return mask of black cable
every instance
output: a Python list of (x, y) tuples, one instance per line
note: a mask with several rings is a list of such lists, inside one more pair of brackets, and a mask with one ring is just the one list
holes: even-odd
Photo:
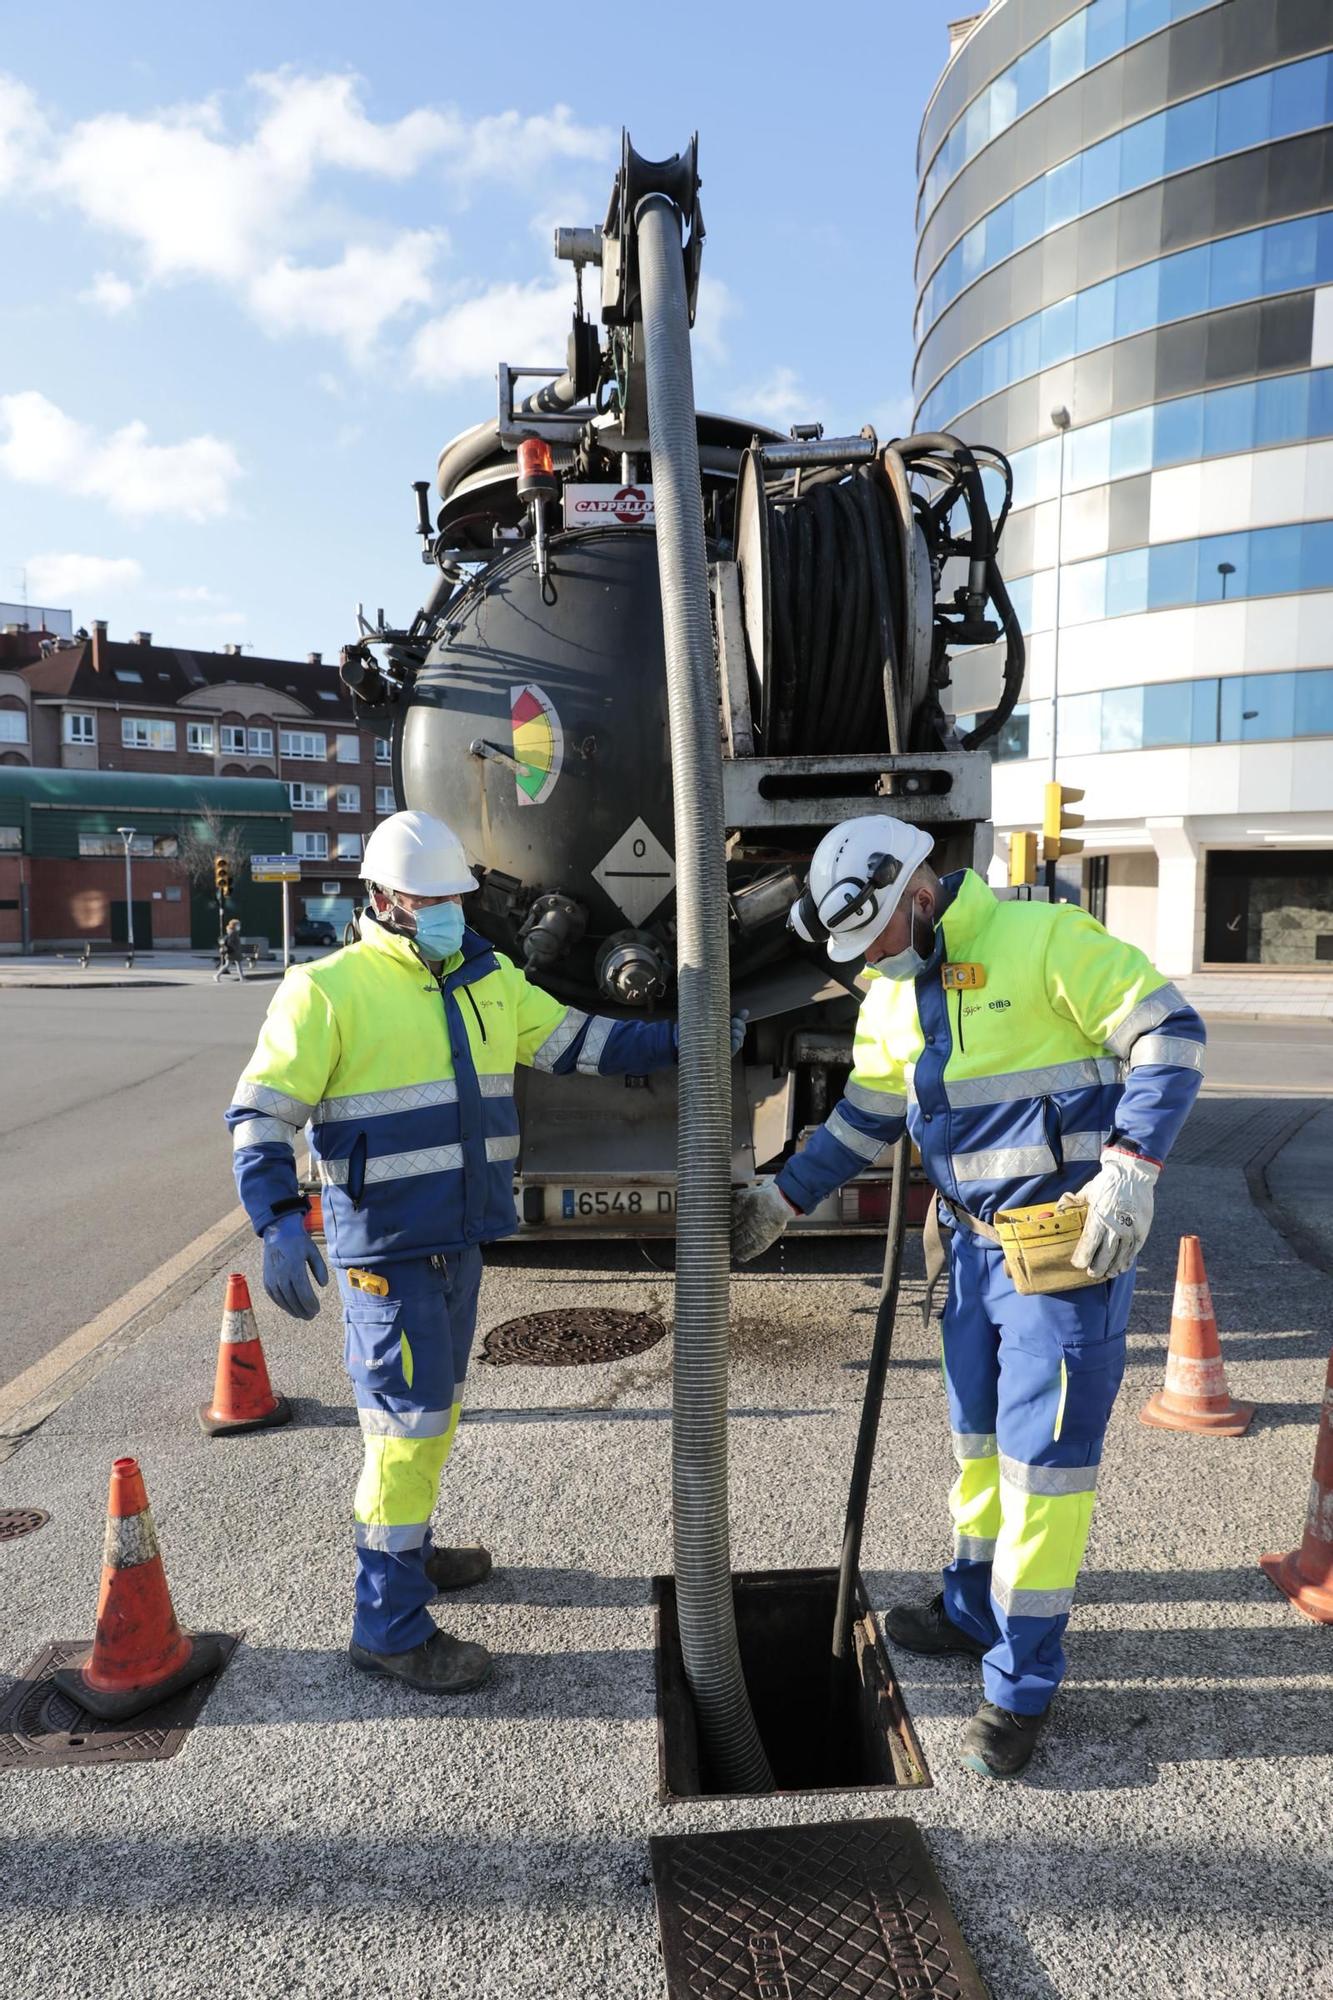
[(890, 1204), (881, 1287), (847, 1503), (838, 1574), (838, 1587), (831, 1643), (831, 1672), (828, 1729), (831, 1745), (839, 1741), (845, 1709), (846, 1661), (849, 1650), (863, 1530), (895, 1324), (907, 1214), (907, 1196), (910, 1165), (909, 1143), (905, 1133), (894, 1145)]
[[(904, 539), (899, 503), (881, 457), (861, 467), (819, 467), (803, 473), (799, 493), (793, 481), (775, 482), (768, 492), (771, 607), (771, 675), (763, 720), (766, 752), (777, 755), (896, 750), (933, 741), (940, 722), (934, 675), (916, 714), (912, 710), (914, 632), (907, 629), (908, 566), (914, 559)], [(1000, 620), (1007, 648), (1004, 684), (997, 708), (965, 739), (970, 748), (997, 732), (1015, 704), (1022, 680), (1023, 642), (995, 561), (996, 543), (1012, 502), (1012, 474), (1003, 454), (988, 447), (973, 449), (947, 433), (922, 433), (895, 445), (907, 471), (933, 483), (938, 490), (911, 489), (912, 535), (920, 527), (935, 578), (954, 556), (968, 563), (969, 617), (983, 616), (983, 587)], [(1005, 484), (1004, 502), (993, 519), (982, 481), (981, 460), (998, 470)], [(966, 514), (966, 531), (952, 523), (961, 502)], [(950, 622), (936, 611), (936, 634)]]

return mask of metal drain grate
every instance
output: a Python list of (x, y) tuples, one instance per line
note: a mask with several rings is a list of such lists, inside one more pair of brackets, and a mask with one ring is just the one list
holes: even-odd
[(816, 2000), (856, 1995), (858, 2000), (990, 2000), (964, 1941), (920, 1832), (912, 1821), (890, 1818), (684, 1837), (651, 1837), (649, 1844), (670, 2000)]
[(615, 1361), (641, 1353), (666, 1337), (666, 1323), (650, 1315), (607, 1309), (564, 1309), (531, 1314), (493, 1327), (485, 1337), (481, 1359), (494, 1365), (574, 1366)]
[(31, 1532), (45, 1524), (51, 1518), (47, 1513), (36, 1509), (0, 1509), (0, 1541), (16, 1539)]
[(46, 1768), (70, 1765), (91, 1765), (164, 1759), (175, 1755), (238, 1644), (240, 1635), (213, 1634), (222, 1648), (223, 1667), (164, 1702), (119, 1725), (96, 1719), (50, 1680), (56, 1670), (79, 1662), (89, 1654), (89, 1640), (50, 1642), (30, 1661), (0, 1708), (0, 1769)]

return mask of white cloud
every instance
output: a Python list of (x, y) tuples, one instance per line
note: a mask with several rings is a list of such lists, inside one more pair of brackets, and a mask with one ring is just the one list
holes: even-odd
[[(405, 181), (436, 160), (447, 174), (453, 202), (461, 207), (481, 181), (499, 182), (545, 198), (552, 170), (614, 157), (614, 130), (584, 125), (563, 105), (530, 117), (511, 111), (470, 119), (453, 107), (421, 107), (382, 123), (366, 114), (358, 77), (280, 72), (250, 78), (254, 110), (244, 135), (236, 135), (215, 98), (188, 102), (141, 117), (110, 111), (82, 121), (36, 148), (5, 136), (30, 132), (42, 114), (24, 86), (0, 78), (0, 189), (10, 154), (34, 189), (70, 203), (89, 225), (125, 243), (137, 258), (144, 284), (203, 280), (225, 285), (271, 333), (321, 333), (340, 339), (360, 358), (388, 320), (430, 302), (432, 266), (448, 241), (443, 230), (409, 230), (385, 242), (382, 226), (351, 214), (344, 187), (328, 201), (318, 181), (329, 174)], [(129, 280), (104, 272), (86, 296), (104, 311), (124, 309)]]
[(451, 172), (461, 180), (491, 179), (534, 190), (558, 163), (566, 161), (613, 161), (618, 137), (613, 127), (587, 127), (576, 123), (568, 106), (556, 105), (550, 114), (525, 117), (512, 110), (468, 123), (457, 119), (450, 160)]
[(728, 343), (724, 329), (728, 321), (736, 316), (738, 309), (733, 296), (723, 281), (701, 271), (696, 304), (696, 315), (692, 334), (695, 351), (712, 363), (720, 363), (728, 357)]
[(79, 599), (104, 596), (138, 586), (142, 581), (142, 566), (133, 558), (111, 558), (73, 553), (49, 552), (28, 556), (25, 567), (28, 591), (36, 602), (69, 603)]
[(905, 437), (911, 434), (915, 400), (910, 390), (884, 400), (872, 408), (868, 419), (882, 443), (897, 437)]
[(441, 248), (441, 235), (433, 231), (404, 231), (385, 246), (351, 245), (337, 264), (321, 267), (295, 265), (284, 257), (253, 278), (248, 291), (254, 315), (268, 332), (278, 333), (306, 332), (332, 335), (343, 339), (353, 357), (365, 355), (386, 322), (412, 307), (431, 302), (431, 268)]
[(432, 384), (491, 379), (500, 360), (524, 364), (562, 364), (573, 308), (573, 291), (566, 274), (555, 283), (497, 284), (420, 326), (413, 340), (411, 351), (412, 372), (417, 379)]
[(79, 296), (82, 302), (94, 305), (111, 316), (117, 316), (130, 308), (138, 295), (134, 286), (114, 272), (104, 271), (96, 274), (91, 283)]
[(27, 176), (32, 158), (46, 139), (45, 122), (33, 93), (14, 78), (0, 74), (0, 193)]
[(795, 370), (785, 365), (774, 367), (762, 380), (739, 392), (731, 399), (740, 414), (761, 420), (775, 429), (786, 430), (797, 421), (817, 421), (814, 397), (804, 389)]
[(0, 469), (22, 483), (51, 487), (104, 500), (113, 511), (136, 519), (157, 513), (173, 513), (200, 522), (229, 512), (232, 485), (242, 472), (233, 447), (208, 433), (165, 446), (151, 443), (146, 425), (137, 419), (102, 439), (36, 390), (0, 397)]

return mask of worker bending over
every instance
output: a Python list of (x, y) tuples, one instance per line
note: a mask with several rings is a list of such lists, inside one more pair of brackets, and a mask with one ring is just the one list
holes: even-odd
[[(791, 925), (842, 964), (865, 957), (869, 989), (859, 1011), (851, 1076), (839, 1104), (779, 1174), (735, 1196), (734, 1245), (738, 1258), (755, 1257), (778, 1238), (794, 1213), (808, 1212), (867, 1165), (880, 1162), (906, 1123), (934, 1188), (949, 1244), (942, 1355), (958, 1476), (950, 1494), (955, 1553), (930, 1604), (894, 1607), (884, 1621), (892, 1640), (908, 1650), (980, 1656), (985, 1699), (965, 1729), (964, 1763), (987, 1776), (1013, 1776), (1027, 1763), (1066, 1665), (1061, 1643), (1088, 1534), (1103, 1438), (1122, 1375), (1136, 1260), (1152, 1224), (1154, 1186), (1202, 1081), (1205, 1032), (1200, 1016), (1136, 948), (1112, 937), (1080, 907), (998, 899), (973, 870), (937, 877), (929, 836), (885, 814), (844, 821), (821, 840)], [(1031, 1283), (1052, 1218), (1019, 1218), (1036, 1261), (1026, 1269), (1021, 1245), (1010, 1253), (1024, 1289), (1016, 1284), (994, 1226), (998, 1213), (1076, 1199), (1087, 1213), (1075, 1247)]]
[[(367, 841), (362, 872), (369, 892), (357, 943), (286, 974), (228, 1110), (240, 1196), (264, 1247), (264, 1287), (283, 1311), (308, 1320), (320, 1309), (309, 1274), (325, 1284), (328, 1271), (305, 1227), (293, 1147), (305, 1125), (320, 1179), (327, 1244), (342, 1292), (346, 1358), (364, 1438), (364, 1464), (355, 1499), (357, 1578), (351, 1658), (356, 1665), (431, 1692), (454, 1693), (480, 1685), (492, 1670), (489, 1652), (439, 1631), (425, 1609), (438, 1592), (478, 1583), (491, 1571), (491, 1557), (483, 1547), (432, 1547), (430, 1521), (455, 1430), (477, 1311), (482, 1246), (516, 1228), (513, 1173), (520, 1142), (513, 1087), (516, 1063), (559, 1075), (649, 1073), (676, 1061), (674, 1022), (591, 1017), (550, 997), (465, 923), (459, 897), (477, 887), (460, 842), (445, 824), (422, 811), (406, 811), (383, 820)], [(733, 1050), (745, 1032), (740, 1018), (732, 1024)]]

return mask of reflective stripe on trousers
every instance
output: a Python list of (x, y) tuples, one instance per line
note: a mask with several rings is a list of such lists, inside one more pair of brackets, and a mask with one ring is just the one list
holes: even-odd
[(950, 1244), (949, 1289), (943, 1324), (943, 1359), (954, 1453), (959, 1469), (949, 1499), (955, 1534), (954, 1558), (943, 1573), (946, 1610), (955, 1623), (990, 1645), (982, 1667), (986, 1699), (1015, 1712), (1038, 1713), (1047, 1706), (1065, 1670), (1062, 1637), (1087, 1541), (1105, 1429), (1122, 1375), (1134, 1271), (1108, 1284), (1060, 1294), (1020, 1296), (1005, 1273), (1001, 1251), (970, 1232), (958, 1231)]
[(346, 1368), (353, 1387), (364, 1444), (363, 1464), (354, 1502), (357, 1551), (356, 1606), (353, 1635), (357, 1643), (376, 1653), (404, 1652), (428, 1639), (435, 1627), (425, 1608), (435, 1594), (423, 1567), (431, 1549), (430, 1522), (461, 1412), (461, 1395), (474, 1332), (482, 1261), (475, 1247), (444, 1259), (419, 1259), (377, 1268), (391, 1289), (382, 1297), (355, 1288), (346, 1269), (337, 1272), (344, 1307)]

